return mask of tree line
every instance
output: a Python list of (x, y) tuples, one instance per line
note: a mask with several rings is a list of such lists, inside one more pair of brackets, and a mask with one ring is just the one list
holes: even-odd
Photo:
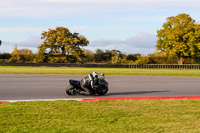
[[(157, 31), (157, 37), (156, 52), (145, 56), (139, 53), (133, 54), (127, 54), (123, 53), (119, 50), (106, 50), (98, 49), (94, 52), (84, 49), (83, 47), (88, 45), (89, 41), (82, 35), (78, 33), (72, 33), (68, 28), (62, 27), (57, 27), (54, 29), (49, 29), (48, 31), (44, 31), (41, 35), (41, 39), (43, 39), (43, 43), (38, 46), (38, 52), (34, 53), (28, 49), (19, 49), (16, 47), (11, 54), (9, 53), (0, 54), (0, 62), (18, 62), (16, 63), (25, 62), (40, 63), (44, 62), (49, 63), (96, 63), (119, 64), (184, 64), (200, 64), (200, 25), (193, 20), (188, 14), (179, 14), (176, 16), (168, 17), (166, 22), (163, 25), (161, 29)], [(1, 46), (1, 40), (0, 43)]]
[[(175, 56), (169, 56), (164, 52), (156, 52), (152, 54), (145, 55), (139, 54), (141, 53), (131, 54), (125, 54), (121, 52), (118, 50), (106, 50), (98, 49), (94, 52), (85, 49), (81, 49), (83, 53), (79, 60), (75, 57), (71, 55), (61, 56), (51, 56), (45, 55), (45, 57), (41, 59), (41, 55), (38, 53), (33, 53), (31, 50), (27, 49), (19, 49), (16, 47), (13, 51), (12, 53), (6, 53), (0, 54), (0, 62), (23, 63), (82, 63), (93, 64), (97, 63), (108, 64), (177, 64), (177, 57)], [(200, 58), (185, 58), (185, 64), (200, 64)]]

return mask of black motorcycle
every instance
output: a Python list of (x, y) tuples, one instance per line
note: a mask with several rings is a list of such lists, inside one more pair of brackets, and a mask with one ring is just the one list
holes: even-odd
[[(104, 73), (103, 75), (102, 73), (100, 78), (98, 78), (98, 82), (96, 85), (95, 83), (93, 88), (88, 88), (92, 90), (92, 95), (105, 95), (108, 91), (108, 83), (105, 79)], [(80, 95), (80, 92), (83, 91), (85, 91), (81, 88), (80, 83), (80, 81), (78, 80), (69, 80), (69, 85), (66, 89), (66, 93), (69, 95)]]

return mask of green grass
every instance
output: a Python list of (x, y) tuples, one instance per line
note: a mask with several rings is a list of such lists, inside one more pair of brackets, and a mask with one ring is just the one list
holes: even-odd
[(128, 133), (139, 132), (144, 133), (148, 132), (152, 133), (165, 132), (172, 132), (177, 133), (190, 132), (194, 133), (196, 132), (200, 132), (200, 100), (177, 100), (173, 99), (167, 100), (151, 100), (135, 100), (113, 101), (80, 102), (76, 101), (53, 101), (27, 102), (23, 102), (0, 104), (0, 132), (4, 133), (9, 132), (44, 132), (51, 133), (49, 132), (90, 133)]
[(107, 75), (134, 75), (153, 76), (200, 76), (200, 69), (137, 69), (119, 68), (84, 68), (66, 67), (25, 67), (7, 66), (0, 66), (0, 74), (70, 74), (75, 75), (73, 74), (85, 75), (94, 71), (96, 71), (99, 73), (103, 73)]

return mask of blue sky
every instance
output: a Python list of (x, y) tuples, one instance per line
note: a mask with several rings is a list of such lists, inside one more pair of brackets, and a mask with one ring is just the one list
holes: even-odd
[(130, 54), (139, 53), (146, 54), (155, 52), (155, 47), (157, 38), (156, 37), (157, 30), (161, 28), (167, 17), (171, 16), (175, 16), (181, 13), (187, 13), (198, 22), (200, 21), (200, 1), (196, 0), (1, 0), (0, 9), (0, 39), (3, 42), (0, 48), (0, 52), (12, 52), (16, 44), (20, 48), (27, 48), (37, 52), (37, 47), (43, 42), (40, 38), (43, 31), (47, 31), (50, 28), (54, 28), (58, 26), (63, 26), (69, 28), (71, 32), (77, 32), (86, 37), (91, 42), (88, 46), (83, 48), (94, 51), (98, 48), (103, 49), (116, 49), (122, 51), (123, 53)]

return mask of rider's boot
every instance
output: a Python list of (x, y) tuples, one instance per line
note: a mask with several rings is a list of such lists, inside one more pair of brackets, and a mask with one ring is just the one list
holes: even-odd
[(92, 95), (92, 93), (90, 92), (82, 91), (78, 94), (83, 95)]

